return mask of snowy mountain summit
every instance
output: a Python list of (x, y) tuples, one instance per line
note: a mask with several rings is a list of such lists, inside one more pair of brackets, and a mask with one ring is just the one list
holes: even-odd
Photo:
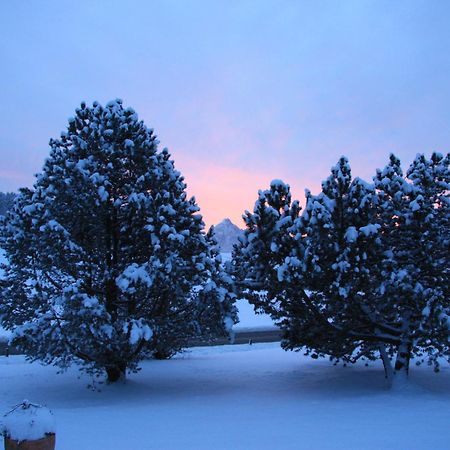
[(239, 228), (239, 227), (232, 223), (230, 219), (226, 218), (221, 222), (214, 226), (214, 235), (220, 247), (222, 252), (227, 253), (232, 252), (234, 243), (235, 245), (238, 241), (238, 238), (243, 234), (243, 230)]

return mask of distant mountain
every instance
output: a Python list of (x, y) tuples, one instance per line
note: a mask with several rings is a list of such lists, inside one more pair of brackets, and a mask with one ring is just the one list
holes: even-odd
[(214, 235), (223, 253), (227, 253), (232, 252), (234, 243), (235, 245), (238, 241), (238, 238), (243, 234), (243, 230), (239, 228), (239, 227), (232, 223), (230, 219), (226, 218), (221, 222), (214, 226)]

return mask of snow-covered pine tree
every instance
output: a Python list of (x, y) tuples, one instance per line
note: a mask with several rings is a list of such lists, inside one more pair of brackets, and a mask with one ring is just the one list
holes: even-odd
[(119, 99), (103, 107), (95, 102), (91, 108), (83, 102), (60, 139), (52, 139), (50, 155), (31, 190), (23, 190), (1, 226), (1, 247), (6, 251), (7, 261), (0, 310), (3, 325), (14, 330), (14, 344), (23, 349), (30, 358), (65, 367), (75, 361), (80, 362), (83, 369), (95, 373), (106, 371), (110, 382), (125, 376), (127, 369), (136, 371), (139, 361), (148, 356), (166, 357), (186, 346), (189, 339), (205, 333), (225, 333), (234, 313), (224, 274), (211, 251), (195, 198), (188, 199), (183, 178), (176, 170), (166, 149), (159, 151), (153, 130), (147, 128), (132, 109), (125, 109)]
[[(448, 284), (449, 260), (449, 158), (434, 154), (429, 162), (420, 154), (408, 171), (408, 179), (403, 176), (399, 161), (394, 155), (386, 169), (377, 172), (374, 185), (352, 177), (347, 159), (343, 157), (332, 170), (332, 174), (322, 185), (322, 191), (317, 197), (307, 191), (307, 204), (302, 216), (282, 232), (288, 244), (280, 260), (272, 259), (255, 274), (251, 267), (241, 265), (245, 272), (239, 276), (243, 281), (264, 280), (263, 286), (274, 286), (275, 292), (269, 297), (260, 296), (259, 307), (278, 320), (284, 332), (283, 348), (295, 350), (305, 349), (312, 357), (327, 356), (347, 362), (354, 362), (361, 358), (373, 359), (382, 357), (387, 377), (392, 380), (407, 374), (410, 357), (417, 356), (438, 367), (439, 357), (449, 357), (449, 288)], [(247, 234), (259, 237), (258, 246), (246, 246), (245, 261), (258, 261), (259, 252), (271, 247), (271, 235), (256, 234), (254, 226)], [(391, 357), (395, 357), (395, 366), (391, 365)], [(235, 255), (242, 258), (241, 251)]]
[(396, 356), (394, 369), (397, 374), (407, 375), (411, 358), (418, 357), (418, 363), (425, 360), (438, 370), (440, 357), (450, 358), (449, 346), (450, 326), (449, 269), (450, 265), (449, 192), (450, 187), (449, 154), (445, 158), (435, 152), (429, 161), (424, 155), (417, 155), (404, 178), (398, 158), (391, 154), (390, 162), (384, 170), (379, 170), (375, 178), (378, 200), (378, 217), (383, 245), (386, 249), (382, 259), (383, 275), (378, 291), (386, 300), (389, 312), (389, 325), (398, 335), (396, 342), (391, 343), (388, 348), (390, 356)]
[[(210, 250), (210, 254), (213, 266), (210, 271), (211, 277), (201, 290), (198, 291), (200, 298), (207, 297), (201, 302), (202, 308), (198, 308), (198, 323), (202, 324), (203, 336), (207, 338), (210, 337), (215, 337), (223, 333), (222, 328), (224, 323), (227, 331), (231, 336), (232, 331), (232, 327), (237, 321), (237, 310), (234, 305), (235, 298), (233, 281), (231, 277), (224, 268), (220, 246), (214, 235), (214, 227), (211, 226), (206, 236)], [(213, 297), (216, 301), (204, 301), (209, 297)]]
[(283, 319), (286, 306), (283, 304), (291, 299), (286, 294), (285, 286), (279, 279), (278, 269), (288, 255), (293, 252), (295, 236), (291, 234), (290, 229), (299, 216), (300, 208), (298, 201), (291, 201), (290, 186), (279, 180), (272, 180), (269, 190), (260, 190), (252, 213), (247, 210), (243, 216), (246, 227), (243, 235), (234, 249), (230, 270), (234, 278), (238, 297), (247, 299), (254, 306), (256, 311), (270, 314), (273, 319), (278, 322)]
[(296, 221), (296, 235), (302, 236), (296, 250), (296, 258), (289, 257), (281, 267), (282, 281), (291, 287), (291, 292), (307, 291), (296, 299), (296, 305), (287, 316), (285, 338), (282, 344), (285, 349), (297, 350), (304, 347), (314, 358), (328, 355), (337, 360), (353, 362), (362, 357), (373, 359), (379, 346), (373, 312), (378, 301), (372, 296), (372, 289), (377, 280), (377, 262), (382, 251), (378, 237), (378, 227), (374, 221), (374, 187), (358, 178), (352, 179), (350, 166), (346, 158), (342, 157), (332, 169), (332, 173), (322, 184), (322, 192), (315, 196), (306, 190), (307, 203), (300, 220)]

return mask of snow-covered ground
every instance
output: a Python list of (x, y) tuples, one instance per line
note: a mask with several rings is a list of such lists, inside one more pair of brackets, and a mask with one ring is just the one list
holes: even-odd
[(253, 306), (249, 304), (246, 300), (241, 299), (236, 301), (236, 305), (238, 309), (239, 321), (233, 328), (235, 331), (254, 330), (261, 330), (272, 329), (276, 327), (269, 315), (263, 314), (255, 314)]
[[(238, 309), (239, 323), (232, 328), (236, 331), (242, 331), (250, 329), (255, 330), (261, 330), (272, 329), (276, 327), (273, 321), (268, 315), (264, 314), (255, 314), (253, 306), (249, 304), (246, 300), (241, 299), (236, 301), (236, 306)], [(231, 260), (231, 253), (221, 253), (222, 259), (225, 263), (226, 262)]]
[(386, 389), (381, 366), (377, 363), (368, 368), (361, 365), (349, 367), (333, 366), (325, 360), (315, 361), (298, 353), (286, 353), (275, 344), (265, 344), (196, 348), (171, 360), (143, 362), (141, 373), (131, 375), (125, 384), (101, 385), (101, 393), (88, 389), (89, 377), (79, 377), (75, 368), (60, 376), (55, 368), (26, 363), (22, 356), (0, 357), (0, 413), (24, 399), (45, 404), (53, 410), (57, 424), (57, 448), (62, 450), (185, 449), (348, 449), (450, 449), (450, 371), (447, 364), (438, 375), (426, 367), (413, 368), (409, 390), (393, 392)]

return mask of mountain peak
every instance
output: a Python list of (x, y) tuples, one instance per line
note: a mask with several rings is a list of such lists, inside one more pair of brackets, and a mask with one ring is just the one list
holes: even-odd
[(224, 224), (228, 225), (230, 224), (236, 226), (236, 225), (232, 223), (232, 222), (229, 218), (225, 218), (218, 224), (214, 226), (217, 227), (219, 225)]
[(234, 244), (238, 243), (238, 238), (242, 235), (243, 231), (237, 226), (228, 218), (225, 218), (218, 224), (214, 226), (214, 235), (222, 252), (227, 253), (232, 251)]

